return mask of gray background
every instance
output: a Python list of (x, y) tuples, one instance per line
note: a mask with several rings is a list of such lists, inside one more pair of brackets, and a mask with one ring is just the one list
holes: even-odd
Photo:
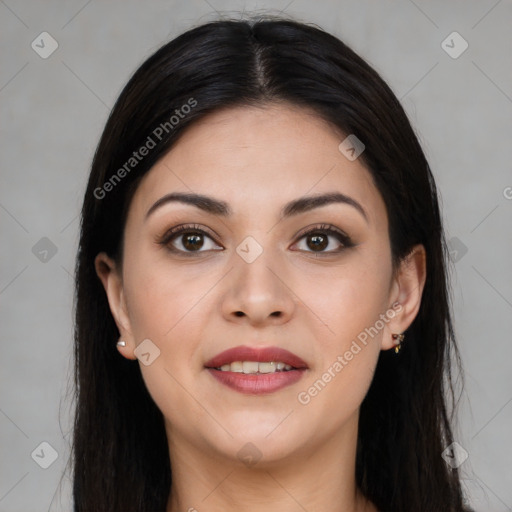
[[(71, 406), (66, 394), (71, 383), (73, 269), (77, 240), (79, 210), (93, 152), (106, 118), (123, 85), (136, 67), (160, 45), (191, 26), (225, 15), (238, 18), (244, 12), (271, 9), (321, 26), (346, 41), (383, 75), (404, 105), (426, 151), (440, 190), (446, 228), (453, 251), (455, 320), (466, 373), (466, 389), (460, 403), (460, 419), (456, 439), (470, 457), (460, 466), (472, 505), (481, 512), (512, 511), (511, 462), (512, 389), (510, 372), (512, 315), (511, 257), (512, 179), (512, 65), (512, 2), (504, 0), (466, 1), (332, 1), (280, 0), (272, 3), (214, 0), (168, 1), (30, 1), (0, 0), (0, 98), (2, 113), (1, 136), (0, 220), (2, 232), (0, 280), (1, 321), (0, 396), (0, 512), (70, 510), (69, 476), (62, 477), (69, 454)], [(450, 57), (440, 44), (455, 30), (470, 44), (457, 59)], [(30, 45), (45, 30), (58, 42), (58, 49), (45, 60)], [(49, 463), (51, 452), (39, 443), (48, 442), (59, 454), (49, 469), (42, 469), (35, 461)], [(462, 48), (455, 40), (453, 51)]]

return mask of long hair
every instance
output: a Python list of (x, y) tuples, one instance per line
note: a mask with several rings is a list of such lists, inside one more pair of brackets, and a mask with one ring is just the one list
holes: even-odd
[[(111, 113), (94, 156), (82, 210), (80, 239), (76, 268), (75, 374), (76, 402), (72, 456), (74, 512), (105, 511), (165, 512), (172, 478), (163, 416), (146, 390), (138, 365), (119, 356), (115, 346), (119, 335), (102, 285), (95, 272), (94, 257), (103, 250), (122, 264), (122, 237), (129, 204), (141, 178), (171, 149), (185, 129), (213, 111), (227, 107), (264, 104), (275, 101), (306, 107), (347, 135), (352, 133), (366, 145), (362, 160), (384, 200), (389, 220), (389, 236), (394, 268), (415, 244), (423, 244), (427, 254), (427, 275), (419, 313), (407, 331), (406, 342), (398, 357), (391, 351), (381, 352), (371, 386), (361, 406), (356, 461), (356, 481), (361, 490), (382, 511), (405, 512), (458, 512), (465, 509), (458, 471), (447, 466), (440, 453), (453, 441), (451, 421), (454, 392), (451, 365), (461, 366), (452, 325), (446, 245), (435, 182), (420, 144), (399, 101), (377, 72), (340, 40), (318, 28), (287, 19), (264, 19), (247, 21), (217, 21), (193, 28), (162, 47), (140, 66), (121, 93)], [(146, 145), (150, 136), (153, 146), (144, 157), (133, 161), (133, 152)]]

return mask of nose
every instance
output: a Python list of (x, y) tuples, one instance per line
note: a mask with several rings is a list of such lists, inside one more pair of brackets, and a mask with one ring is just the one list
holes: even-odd
[(264, 253), (252, 263), (247, 263), (237, 256), (233, 256), (239, 260), (235, 262), (235, 267), (229, 274), (229, 280), (225, 283), (227, 288), (222, 301), (222, 316), (230, 322), (245, 323), (255, 327), (284, 324), (292, 318), (296, 307), (296, 302), (292, 289), (287, 285), (284, 273), (275, 263), (271, 265), (269, 259)]

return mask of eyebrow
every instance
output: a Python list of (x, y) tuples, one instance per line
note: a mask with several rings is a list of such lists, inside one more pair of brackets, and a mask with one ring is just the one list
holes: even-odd
[(229, 216), (232, 212), (227, 203), (204, 195), (191, 193), (170, 193), (157, 200), (150, 208), (146, 214), (146, 219), (157, 209), (166, 204), (172, 202), (178, 202), (194, 206), (209, 213), (222, 216)]
[(344, 194), (336, 192), (313, 196), (306, 196), (290, 202), (283, 207), (282, 214), (282, 218), (306, 212), (316, 208), (336, 203), (340, 203), (349, 205), (353, 207), (363, 216), (367, 223), (369, 223), (367, 214), (361, 204), (354, 199)]
[[(368, 217), (362, 205), (354, 199), (344, 194), (336, 192), (312, 196), (301, 197), (286, 204), (281, 211), (281, 218), (284, 218), (304, 213), (313, 209), (331, 204), (340, 203), (349, 205), (355, 208), (364, 218), (368, 224)], [(157, 209), (166, 204), (173, 202), (178, 202), (194, 206), (206, 212), (216, 215), (226, 217), (232, 214), (232, 210), (226, 202), (202, 194), (188, 193), (179, 193), (175, 192), (166, 195), (157, 200), (149, 209), (146, 215), (146, 219)]]

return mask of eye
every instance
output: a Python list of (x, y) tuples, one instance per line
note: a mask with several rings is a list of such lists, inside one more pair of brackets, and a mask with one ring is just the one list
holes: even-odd
[(333, 226), (329, 225), (320, 225), (313, 228), (308, 228), (299, 235), (300, 239), (291, 247), (295, 250), (320, 253), (332, 253), (341, 252), (344, 248), (353, 247), (354, 245), (349, 236), (339, 230)]
[(175, 227), (168, 231), (159, 242), (173, 252), (190, 253), (194, 253), (223, 250), (223, 247), (219, 246), (207, 232), (195, 225), (182, 225)]

